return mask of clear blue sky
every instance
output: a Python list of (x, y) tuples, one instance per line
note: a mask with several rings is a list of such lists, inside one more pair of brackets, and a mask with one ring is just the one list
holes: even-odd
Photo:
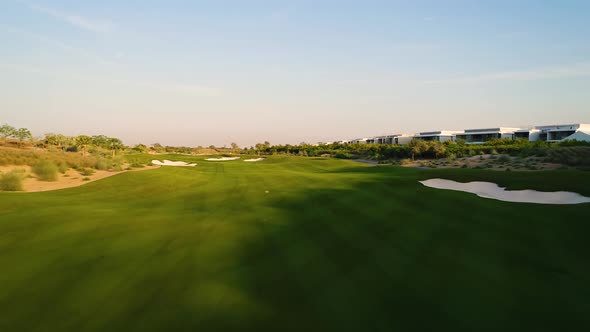
[(496, 126), (520, 126), (590, 121), (590, 1), (320, 1), (56, 1), (0, 0), (0, 122), (30, 128), (36, 136), (52, 131), (67, 134), (104, 134), (122, 138), (127, 144), (156, 142), (172, 145), (222, 145), (236, 142), (243, 146), (266, 140), (276, 143), (312, 142), (388, 134), (442, 129), (447, 130)]

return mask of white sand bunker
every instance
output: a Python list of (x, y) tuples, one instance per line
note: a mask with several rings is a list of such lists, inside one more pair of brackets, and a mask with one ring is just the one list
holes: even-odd
[(256, 162), (264, 160), (266, 158), (257, 158), (253, 159), (245, 159), (244, 162)]
[(192, 163), (190, 164), (185, 162), (179, 161), (173, 161), (165, 160), (162, 162), (158, 160), (151, 160), (152, 164), (156, 165), (165, 166), (172, 166), (189, 167), (193, 167), (197, 165), (196, 163)]
[(518, 190), (510, 191), (494, 183), (486, 182), (474, 182), (462, 183), (450, 180), (436, 178), (419, 182), (426, 186), (439, 189), (445, 189), (473, 193), (480, 197), (494, 199), (502, 201), (531, 203), (544, 204), (571, 204), (590, 203), (590, 198), (577, 193), (564, 191), (552, 192), (542, 192), (534, 190)]
[(228, 161), (240, 159), (240, 157), (222, 157), (220, 158), (212, 158), (204, 159), (207, 161)]

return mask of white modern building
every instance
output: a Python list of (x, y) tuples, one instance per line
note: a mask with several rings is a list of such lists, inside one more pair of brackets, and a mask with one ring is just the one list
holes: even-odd
[(403, 145), (408, 144), (415, 138), (415, 134), (402, 134), (395, 137), (394, 138), (394, 142), (393, 144)]
[(521, 139), (530, 141), (534, 141), (539, 140), (540, 134), (540, 130), (533, 128), (529, 128), (531, 129), (520, 129), (514, 132), (514, 139)]
[(504, 138), (514, 139), (515, 132), (522, 129), (520, 128), (514, 128), (500, 127), (498, 128), (469, 129), (467, 129), (462, 133), (456, 134), (456, 139), (460, 139), (464, 140), (468, 144), (482, 144), (490, 140), (495, 139), (506, 139)]
[(367, 144), (370, 139), (368, 138), (358, 138), (349, 141), (350, 144)]
[(394, 144), (395, 140), (395, 137), (401, 136), (399, 135), (387, 135), (385, 136), (379, 136), (375, 138), (375, 144)]
[(566, 125), (556, 125), (536, 126), (535, 129), (539, 131), (539, 137), (538, 139), (549, 142), (558, 142), (568, 140), (590, 141), (590, 124), (570, 124)]
[(482, 144), (493, 139), (525, 139), (531, 141), (535, 141), (540, 140), (550, 142), (560, 142), (566, 140), (590, 141), (590, 124), (570, 124), (566, 125), (557, 125), (537, 126), (533, 128), (513, 128), (507, 127), (472, 129), (467, 129), (463, 131), (437, 131), (421, 132), (418, 134), (398, 134), (339, 141), (334, 143), (347, 144), (387, 144), (404, 145), (410, 143), (412, 139), (419, 139), (427, 141), (437, 141), (441, 142), (450, 141), (463, 140), (468, 144)]
[(414, 136), (414, 138), (423, 140), (428, 141), (437, 141), (442, 142), (452, 140), (450, 141), (455, 141), (455, 138), (457, 134), (462, 133), (459, 131), (433, 131), (429, 132), (421, 132), (417, 135)]

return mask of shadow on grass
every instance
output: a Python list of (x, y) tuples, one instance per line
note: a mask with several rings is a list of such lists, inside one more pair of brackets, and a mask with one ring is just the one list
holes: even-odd
[(386, 180), (382, 182), (361, 183), (349, 190), (323, 190), (307, 192), (298, 200), (277, 202), (275, 206), (284, 212), (285, 223), (258, 222), (257, 236), (240, 247), (238, 260), (243, 268), (239, 273), (239, 288), (270, 310), (260, 320), (248, 326), (257, 331), (356, 331), (507, 330), (520, 331), (561, 330), (565, 327), (590, 328), (587, 285), (590, 275), (587, 263), (590, 257), (586, 239), (590, 225), (583, 221), (590, 211), (588, 206), (561, 207), (506, 203), (483, 199), (463, 194), (416, 188), (415, 183)]

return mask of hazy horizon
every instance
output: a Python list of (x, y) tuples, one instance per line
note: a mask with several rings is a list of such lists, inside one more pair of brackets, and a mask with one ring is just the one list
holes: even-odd
[(217, 1), (156, 1), (146, 4), (112, 1), (91, 2), (3, 0), (0, 20), (0, 122), (30, 129), (36, 137), (51, 132), (69, 135), (98, 134), (119, 137), (127, 144), (135, 143), (194, 146), (252, 145), (267, 140), (274, 144), (327, 141), (399, 133), (504, 126), (509, 127), (590, 122), (590, 42), (590, 2), (570, 1), (543, 4), (533, 1), (497, 1), (486, 3), (467, 1), (416, 1), (409, 4), (395, 1), (299, 1), (295, 3), (275, 1), (228, 1), (221, 4)]

